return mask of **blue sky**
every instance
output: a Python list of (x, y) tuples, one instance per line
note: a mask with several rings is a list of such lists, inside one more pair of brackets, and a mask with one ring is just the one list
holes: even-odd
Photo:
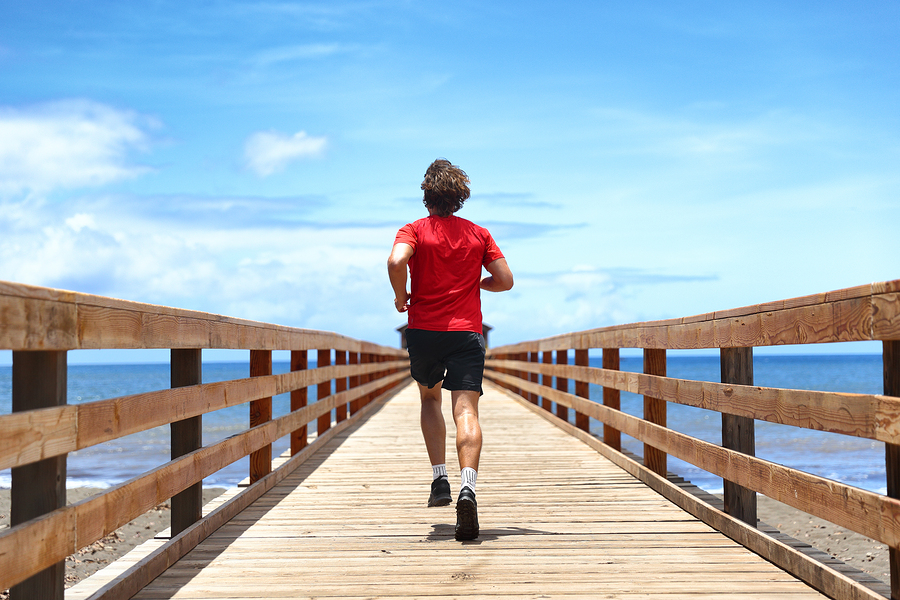
[(513, 291), (483, 298), (485, 320), (494, 326), (493, 345), (601, 326), (690, 315), (900, 277), (900, 68), (900, 5), (890, 2), (346, 2), (37, 2), (0, 6), (0, 279), (332, 331), (393, 346), (403, 317), (394, 312), (384, 264), (398, 227), (425, 214), (418, 186), (430, 161), (445, 156), (470, 174), (473, 196), (458, 215), (489, 227), (517, 277)]

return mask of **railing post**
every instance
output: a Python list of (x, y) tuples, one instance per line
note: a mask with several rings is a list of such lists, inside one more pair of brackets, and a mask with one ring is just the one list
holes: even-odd
[[(12, 373), (12, 411), (16, 412), (65, 405), (67, 401), (67, 351), (14, 351)], [(11, 506), (10, 523), (14, 526), (66, 506), (66, 454), (11, 469)], [(61, 561), (11, 587), (10, 600), (29, 600), (33, 599), (64, 600), (65, 561)]]
[[(553, 360), (553, 355), (552, 351), (542, 351), (542, 364), (552, 364)], [(542, 374), (541, 381), (541, 385), (548, 387), (552, 387), (553, 383), (553, 377), (550, 375)], [(552, 408), (552, 402), (549, 398), (541, 396), (540, 406), (550, 412)]]
[[(566, 349), (556, 350), (556, 365), (568, 365), (568, 352)], [(556, 416), (564, 421), (568, 422), (568, 407), (558, 402), (556, 406)], [(556, 377), (556, 389), (568, 393), (568, 379), (563, 377)]]
[[(331, 410), (319, 416), (317, 422), (317, 436), (324, 434), (331, 426)], [(317, 368), (320, 369), (331, 364), (331, 349), (319, 349), (317, 352)], [(332, 392), (331, 379), (317, 384), (317, 402), (331, 395)]]
[[(308, 445), (308, 426), (305, 424), (291, 433), (291, 454), (292, 456), (298, 453)], [(308, 387), (304, 387), (290, 391), (290, 408), (292, 412), (298, 410), (307, 406), (308, 396)], [(291, 361), (290, 370), (295, 371), (306, 370), (308, 367), (308, 350), (300, 350), (298, 351), (291, 351)]]
[[(534, 363), (538, 363), (539, 359), (538, 352), (528, 352), (528, 358), (529, 362)], [(528, 398), (531, 403), (535, 404), (539, 404), (539, 394), (531, 391)], [(539, 381), (539, 374), (532, 372), (529, 376), (529, 380), (533, 383), (537, 384)]]
[[(605, 370), (613, 370), (618, 371), (620, 368), (620, 354), (618, 348), (604, 348), (602, 351), (602, 368)], [(604, 423), (603, 430), (603, 439), (606, 444), (616, 451), (621, 451), (621, 432), (608, 424)], [(621, 410), (620, 394), (620, 390), (603, 386), (603, 404), (612, 409)]]
[[(360, 352), (349, 352), (349, 365), (356, 365), (360, 364)], [(350, 412), (351, 416), (356, 414), (360, 409), (360, 399), (356, 399), (350, 402)], [(360, 385), (360, 377), (357, 373), (349, 378), (349, 389), (352, 389)]]
[[(575, 393), (578, 397), (590, 400), (590, 390), (589, 383), (585, 381), (576, 380), (575, 385)], [(575, 415), (575, 424), (577, 428), (587, 432), (590, 430), (590, 417), (576, 410)], [(589, 360), (588, 349), (575, 349), (575, 365), (585, 367), (589, 366)]]
[[(348, 414), (348, 407), (346, 402), (337, 406), (336, 411), (336, 421), (339, 423), (345, 420)], [(339, 393), (347, 390), (347, 377), (338, 377), (335, 382), (335, 393)], [(335, 365), (342, 366), (347, 364), (347, 352), (335, 350)]]
[[(528, 362), (528, 352), (521, 352), (516, 355), (516, 359), (521, 362)], [(529, 376), (528, 371), (520, 370), (517, 372), (517, 376), (524, 381), (529, 381)], [(520, 396), (525, 399), (529, 399), (530, 393), (526, 391), (522, 388), (520, 388), (519, 393)]]
[[(272, 452), (271, 445), (268, 445), (250, 454), (250, 484), (254, 483), (267, 475), (271, 472)], [(272, 350), (250, 350), (250, 377), (267, 376), (272, 374)], [(266, 397), (250, 402), (250, 428), (255, 427), (271, 420), (272, 414), (272, 397)]]
[[(884, 396), (900, 397), (900, 341), (896, 340), (883, 341), (883, 376)], [(900, 445), (890, 444), (885, 444), (886, 452), (886, 462), (887, 496), (894, 498), (900, 498)], [(900, 600), (900, 550), (889, 546), (891, 597), (895, 600)]]
[[(643, 349), (643, 370), (645, 374), (662, 376), (666, 376), (666, 349)], [(667, 423), (667, 403), (663, 400), (644, 395), (644, 420), (665, 427)], [(663, 477), (667, 476), (667, 455), (662, 451), (648, 444), (644, 444), (644, 465), (652, 471)]]
[[(173, 537), (183, 531), (202, 518), (202, 482), (197, 482), (171, 498), (171, 533)], [(173, 388), (202, 384), (202, 349), (170, 349), (170, 384)], [(202, 414), (170, 424), (171, 456), (173, 460), (202, 447)]]
[[(720, 348), (721, 383), (753, 386), (753, 364), (752, 347)], [(755, 424), (752, 418), (738, 416), (722, 413), (722, 447), (755, 457)], [(745, 522), (753, 527), (757, 527), (757, 500), (756, 493), (733, 482), (724, 480), (724, 504), (726, 513)]]

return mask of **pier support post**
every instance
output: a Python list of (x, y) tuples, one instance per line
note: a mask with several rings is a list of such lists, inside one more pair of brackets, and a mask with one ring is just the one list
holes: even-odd
[[(553, 355), (552, 351), (546, 350), (542, 352), (542, 363), (547, 364), (552, 364), (553, 360)], [(552, 406), (552, 402), (549, 398), (541, 396), (540, 406), (547, 411), (551, 411)], [(553, 377), (550, 375), (542, 374), (541, 383), (544, 386), (549, 387), (553, 387)]]
[[(308, 445), (308, 426), (305, 424), (291, 433), (291, 456), (295, 455)], [(308, 396), (308, 387), (304, 387), (290, 391), (290, 408), (292, 412), (298, 410), (307, 406)], [(308, 354), (307, 350), (297, 350), (291, 351), (290, 366), (291, 371), (307, 370), (308, 366)]]
[[(18, 412), (64, 405), (67, 403), (67, 351), (14, 351), (12, 371), (12, 412)], [(60, 455), (11, 469), (11, 527), (66, 506), (66, 455)], [(29, 600), (37, 598), (52, 600), (64, 600), (65, 561), (61, 561), (11, 587), (10, 600)]]
[[(272, 452), (271, 444), (270, 444), (250, 454), (250, 484), (254, 483), (271, 472)], [(250, 377), (267, 376), (272, 374), (272, 350), (250, 350)], [(268, 397), (250, 402), (250, 428), (254, 427), (272, 420), (272, 397)]]
[[(604, 348), (602, 351), (602, 368), (606, 370), (613, 370), (618, 371), (620, 368), (620, 354), (618, 348)], [(603, 431), (603, 439), (606, 444), (616, 451), (621, 451), (621, 432), (604, 422)], [(603, 404), (611, 409), (620, 410), (621, 406), (620, 396), (621, 398), (620, 390), (603, 386)]]
[[(663, 400), (644, 394), (644, 419), (652, 423), (665, 427), (667, 423), (667, 403)], [(643, 349), (643, 361), (644, 373), (650, 375), (666, 376), (666, 349)], [(644, 444), (644, 465), (652, 471), (665, 478), (667, 474), (667, 456), (663, 451), (648, 444)]]
[[(317, 370), (331, 365), (331, 349), (319, 349), (317, 352)], [(323, 435), (331, 426), (331, 411), (328, 412), (318, 417), (317, 426), (317, 436)], [(331, 380), (327, 380), (317, 384), (317, 401), (320, 401), (329, 396), (332, 390)]]
[[(348, 415), (348, 404), (345, 402), (336, 406), (336, 422), (339, 423), (345, 420)], [(335, 380), (335, 393), (343, 392), (347, 390), (347, 377), (340, 377)], [(335, 350), (335, 365), (342, 366), (347, 364), (347, 352)]]
[[(900, 397), (900, 341), (896, 340), (883, 341), (883, 374), (884, 396)], [(900, 445), (886, 444), (886, 464), (887, 496), (894, 498), (900, 498)], [(891, 595), (893, 600), (900, 600), (900, 549), (889, 547), (889, 554)]]
[[(722, 447), (755, 457), (755, 424), (752, 418), (722, 413)], [(753, 359), (751, 346), (740, 348), (720, 348), (720, 359), (721, 382), (739, 385), (753, 385)], [(753, 527), (757, 527), (757, 497), (755, 492), (733, 482), (724, 480), (724, 504), (726, 513), (745, 522)]]
[[(556, 365), (568, 365), (568, 352), (566, 349), (556, 350)], [(564, 421), (568, 422), (568, 407), (558, 402), (557, 401), (556, 410), (556, 416)], [(568, 392), (568, 378), (556, 377), (556, 389), (559, 391)]]
[[(587, 381), (576, 380), (575, 387), (575, 393), (578, 397), (590, 400), (590, 385)], [(580, 412), (576, 411), (575, 416), (575, 423), (576, 427), (584, 431), (588, 432), (590, 428), (590, 417)], [(587, 349), (575, 349), (575, 365), (585, 367), (589, 366), (589, 358)]]
[[(530, 392), (528, 398), (531, 403), (537, 405), (540, 401), (540, 397), (538, 393)], [(539, 359), (538, 352), (528, 352), (528, 358), (529, 362), (534, 363), (538, 363)], [(529, 375), (529, 381), (536, 384), (539, 383), (539, 374), (532, 371)]]
[[(356, 414), (361, 409), (361, 403), (360, 399), (357, 399), (350, 402), (350, 412), (351, 416)], [(360, 365), (360, 353), (356, 352), (349, 352), (349, 365)], [(357, 374), (350, 377), (349, 380), (349, 389), (352, 389), (360, 385), (360, 375)]]
[[(197, 482), (171, 498), (171, 536), (175, 536), (202, 518), (202, 482)], [(171, 349), (170, 354), (170, 384), (173, 388), (202, 384), (202, 356), (201, 349)], [(202, 415), (170, 423), (171, 456), (173, 460), (202, 447)]]

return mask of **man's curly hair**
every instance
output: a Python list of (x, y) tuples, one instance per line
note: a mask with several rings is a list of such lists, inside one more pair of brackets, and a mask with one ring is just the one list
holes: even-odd
[(458, 211), (470, 196), (470, 191), (468, 185), (470, 181), (465, 172), (445, 159), (436, 159), (428, 168), (425, 174), (425, 178), (421, 185), (424, 195), (423, 204), (438, 216), (447, 217)]

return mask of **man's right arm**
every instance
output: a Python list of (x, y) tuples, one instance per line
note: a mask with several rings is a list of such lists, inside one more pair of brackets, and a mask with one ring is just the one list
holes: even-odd
[(407, 265), (414, 252), (413, 248), (408, 244), (400, 242), (394, 245), (390, 256), (388, 260), (388, 271), (390, 280), (395, 296), (395, 307), (398, 312), (406, 312), (408, 308), (409, 294), (406, 289), (407, 285)]
[(506, 291), (512, 288), (514, 283), (512, 273), (505, 258), (499, 258), (485, 267), (491, 275), (482, 279), (480, 285), (481, 289), (492, 292), (499, 292)]

